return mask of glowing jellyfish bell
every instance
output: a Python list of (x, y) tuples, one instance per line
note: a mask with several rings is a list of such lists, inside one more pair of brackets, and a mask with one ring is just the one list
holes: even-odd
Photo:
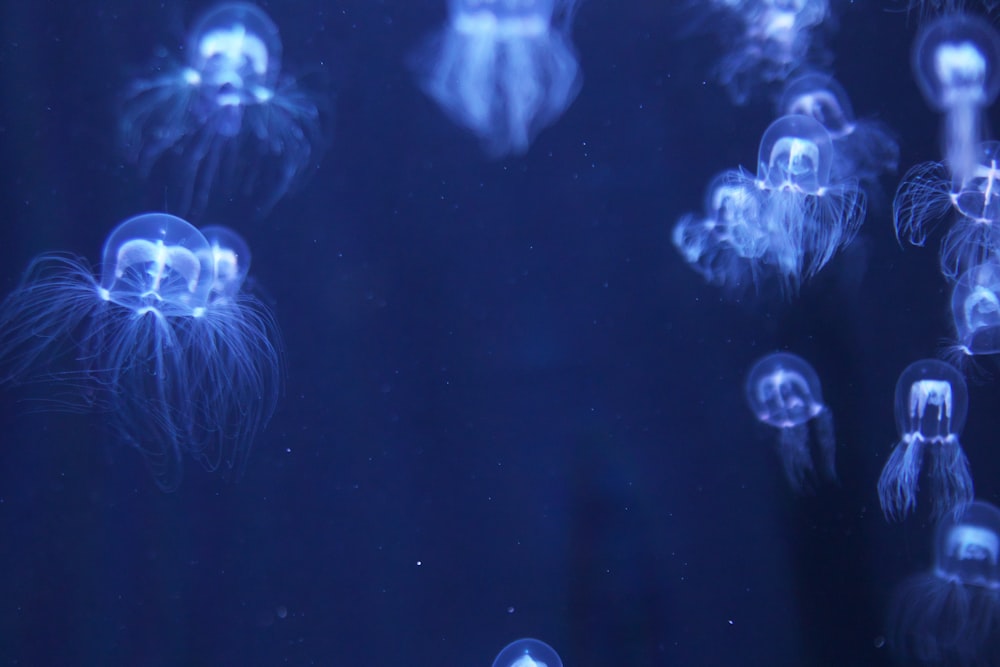
[(493, 663), (492, 667), (562, 667), (562, 661), (554, 649), (544, 642), (531, 638), (522, 638), (507, 645), (497, 656)]
[(160, 213), (151, 213), (133, 217), (118, 225), (106, 239), (103, 250), (100, 287), (102, 297), (139, 315), (153, 311), (166, 316), (197, 316), (207, 303), (214, 275), (206, 239), (193, 225), (176, 216)]
[(269, 97), (277, 83), (280, 72), (282, 48), (279, 32), (276, 25), (261, 9), (249, 3), (232, 2), (216, 5), (205, 12), (191, 30), (188, 47), (189, 65), (200, 77), (203, 85), (219, 87), (219, 104), (229, 99), (231, 104), (240, 105), (259, 96)]
[(785, 88), (779, 107), (782, 113), (809, 116), (821, 123), (834, 140), (851, 135), (856, 126), (854, 113), (848, 96), (842, 86), (829, 75), (816, 72), (810, 72), (794, 78)]
[(200, 229), (209, 244), (209, 260), (212, 265), (214, 278), (211, 291), (213, 298), (224, 297), (234, 297), (239, 293), (248, 274), (252, 258), (249, 246), (245, 239), (233, 230), (224, 226), (210, 226)]
[(821, 196), (829, 184), (834, 151), (830, 135), (820, 122), (810, 116), (793, 114), (779, 117), (764, 131), (759, 148), (757, 180), (766, 189), (789, 190)]
[(935, 572), (937, 576), (968, 585), (994, 589), (1000, 589), (1000, 515), (1000, 510), (986, 502), (976, 501), (957, 519), (949, 515), (939, 522), (936, 543)]
[(994, 28), (983, 19), (970, 14), (951, 13), (938, 18), (922, 27), (914, 44), (912, 55), (912, 66), (918, 85), (928, 104), (938, 111), (947, 111), (961, 105), (986, 106), (995, 99), (1000, 87), (1000, 40)]
[(961, 351), (968, 355), (984, 355), (1000, 353), (1000, 262), (1000, 257), (993, 261), (974, 266), (963, 274), (953, 288), (952, 297), (952, 311), (958, 346)]

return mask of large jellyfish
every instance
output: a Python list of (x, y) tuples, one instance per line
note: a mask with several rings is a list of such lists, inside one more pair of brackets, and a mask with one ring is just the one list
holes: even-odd
[(241, 290), (250, 259), (246, 244), (234, 231), (218, 227), (207, 228), (208, 237), (182, 219), (159, 212), (132, 217), (116, 227), (106, 240), (98, 278), (85, 261), (61, 254), (44, 254), (33, 261), (19, 287), (0, 304), (0, 384), (43, 383), (63, 408), (105, 411), (118, 437), (141, 452), (161, 489), (173, 490), (180, 481), (182, 452), (211, 470), (221, 469), (240, 474), (252, 443), (274, 411), (280, 386), (280, 341), (274, 318), (264, 306)]
[(964, 425), (968, 407), (968, 393), (964, 377), (952, 366), (937, 359), (923, 359), (909, 365), (899, 376), (895, 393), (895, 417), (900, 438), (886, 462), (878, 482), (880, 503), (887, 520), (901, 520), (916, 507), (918, 485), (924, 456), (930, 457), (931, 465), (928, 475), (931, 486), (933, 516), (941, 516), (948, 512), (959, 516), (973, 499), (973, 485), (968, 462), (958, 439)]
[(493, 667), (562, 667), (562, 661), (554, 649), (544, 642), (531, 638), (522, 638), (509, 644), (498, 654), (493, 663)]
[(831, 171), (831, 180), (840, 181), (856, 178), (868, 187), (875, 186), (880, 176), (896, 171), (899, 158), (899, 145), (886, 127), (875, 120), (856, 118), (846, 91), (831, 75), (811, 71), (788, 80), (778, 106), (779, 114), (800, 114), (809, 116), (820, 122), (829, 133), (835, 150)]
[(538, 132), (558, 119), (574, 99), (581, 85), (579, 66), (568, 36), (577, 0), (449, 0), (449, 24), (414, 59), (421, 86), (455, 122), (465, 127), (480, 138), (487, 153), (493, 157), (525, 153)]
[[(758, 420), (779, 430), (778, 450), (788, 482), (796, 492), (801, 492), (819, 480), (836, 481), (835, 458), (835, 439), (831, 412), (823, 402), (819, 380), (813, 368), (802, 357), (789, 353), (780, 352), (767, 355), (756, 362), (748, 375), (746, 389), (748, 404)], [(809, 438), (809, 424), (813, 427), (814, 439)]]
[(960, 516), (946, 515), (939, 522), (936, 532), (934, 565), (930, 570), (908, 579), (897, 588), (892, 600), (888, 622), (890, 647), (905, 664), (936, 665), (996, 665), (999, 658), (997, 631), (1000, 625), (1000, 510), (985, 501), (974, 501)]
[(1000, 88), (1000, 34), (984, 19), (972, 14), (948, 13), (922, 26), (914, 44), (912, 55), (913, 71), (921, 91), (930, 106), (945, 114), (944, 133), (944, 154), (953, 179), (960, 183), (971, 176), (977, 165), (977, 147), (984, 138), (982, 111), (995, 100)]
[(211, 193), (247, 199), (265, 215), (288, 191), (303, 180), (321, 149), (320, 112), (315, 101), (281, 71), (282, 47), (277, 27), (261, 9), (249, 3), (231, 2), (214, 5), (195, 23), (187, 40), (184, 64), (168, 61), (155, 63), (152, 76), (134, 81), (126, 93), (121, 123), (125, 148), (129, 157), (146, 176), (159, 164), (179, 187), (171, 202), (173, 211), (198, 215), (205, 210)]
[(951, 222), (942, 238), (940, 248), (940, 262), (942, 274), (951, 282), (973, 267), (997, 258), (1000, 250), (1000, 142), (987, 141), (978, 144), (975, 154), (975, 164), (966, 176), (957, 179), (950, 176), (947, 163), (929, 162), (918, 164), (909, 170), (898, 187), (893, 206), (897, 239), (922, 247), (937, 224)]

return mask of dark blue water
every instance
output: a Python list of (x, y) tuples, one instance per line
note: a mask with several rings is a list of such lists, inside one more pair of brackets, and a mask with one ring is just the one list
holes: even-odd
[[(922, 513), (900, 527), (885, 524), (874, 487), (895, 436), (892, 408), (896, 376), (911, 360), (935, 354), (946, 335), (948, 292), (933, 249), (899, 249), (886, 200), (873, 207), (859, 237), (791, 302), (727, 300), (690, 270), (670, 246), (670, 229), (680, 214), (700, 207), (703, 187), (717, 171), (756, 159), (757, 143), (773, 112), (765, 96), (737, 108), (707, 74), (720, 45), (685, 29), (672, 2), (585, 2), (575, 20), (574, 38), (585, 79), (580, 97), (524, 157), (492, 161), (414, 85), (406, 57), (446, 17), (442, 2), (337, 0), (267, 6), (285, 38), (285, 60), (316, 73), (336, 109), (329, 148), (311, 180), (258, 221), (239, 203), (217, 202), (205, 218), (238, 228), (254, 249), (253, 280), (283, 329), (287, 376), (279, 406), (239, 482), (227, 481), (189, 461), (178, 492), (160, 493), (137, 454), (112, 438), (98, 416), (38, 412), (14, 389), (0, 392), (0, 665), (489, 665), (503, 646), (522, 635), (543, 638), (572, 666), (666, 665), (875, 666), (892, 662), (882, 643), (888, 594), (901, 578), (929, 564), (931, 528)], [(116, 101), (158, 44), (177, 41), (201, 4), (41, 1), (0, 7), (0, 292), (11, 291), (30, 257), (55, 248), (97, 259), (104, 236), (118, 221), (169, 202), (172, 184), (142, 180), (115, 146)], [(836, 72), (860, 115), (880, 118), (899, 134), (903, 168), (939, 156), (938, 123), (910, 79), (908, 53), (917, 22), (869, 3), (839, 6), (840, 26), (830, 41)], [(766, 430), (756, 424), (742, 397), (745, 374), (756, 358), (780, 347), (812, 361), (836, 421), (840, 483), (803, 498), (789, 491)], [(1000, 392), (990, 383), (972, 386), (966, 444), (980, 498), (998, 501), (1000, 460), (992, 451)]]

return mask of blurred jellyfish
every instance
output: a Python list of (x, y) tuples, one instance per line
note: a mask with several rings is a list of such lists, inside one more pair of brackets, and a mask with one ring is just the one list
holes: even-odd
[(831, 179), (838, 181), (855, 178), (868, 187), (876, 186), (880, 176), (897, 170), (899, 155), (899, 146), (886, 127), (876, 121), (856, 118), (845, 90), (832, 76), (816, 72), (811, 72), (796, 77), (787, 83), (778, 106), (779, 114), (799, 114), (809, 116), (820, 122), (829, 133), (835, 150), (831, 170)]
[[(751, 409), (759, 421), (779, 430), (778, 449), (787, 479), (795, 492), (803, 492), (819, 477), (827, 481), (836, 481), (835, 456), (835, 439), (831, 411), (824, 405), (819, 380), (813, 368), (801, 357), (788, 353), (772, 353), (758, 360), (749, 373), (746, 386), (747, 399)], [(813, 424), (814, 436), (810, 447), (809, 424)]]
[(973, 267), (963, 274), (954, 286), (952, 294), (952, 312), (956, 334), (956, 343), (952, 351), (969, 357), (981, 355), (991, 355), (1000, 353), (1000, 257), (991, 262)]
[(944, 154), (953, 179), (960, 183), (971, 176), (977, 165), (977, 149), (985, 134), (982, 127), (984, 109), (993, 102), (1000, 88), (1000, 34), (984, 19), (971, 14), (950, 13), (939, 17), (921, 27), (914, 44), (912, 55), (913, 71), (920, 89), (928, 105), (945, 114), (944, 135)]
[(56, 253), (34, 259), (19, 287), (0, 306), (0, 384), (44, 382), (59, 394), (59, 407), (71, 410), (95, 409), (105, 413), (123, 441), (141, 451), (160, 488), (171, 491), (181, 479), (181, 456), (184, 452), (211, 470), (241, 471), (253, 441), (274, 411), (280, 386), (279, 334), (272, 316), (260, 303), (240, 290), (250, 262), (245, 242), (226, 228), (209, 228), (211, 240), (183, 219), (154, 212), (130, 218), (115, 228), (105, 242), (99, 280), (84, 261)]
[(449, 24), (413, 60), (422, 88), (457, 123), (467, 128), (482, 140), (485, 149), (493, 158), (525, 153), (538, 132), (558, 119), (574, 99), (580, 89), (581, 79), (577, 59), (569, 39), (570, 28), (577, 0), (449, 0)]
[(907, 172), (899, 186), (894, 202), (894, 222), (897, 239), (922, 247), (936, 225), (944, 221), (953, 221), (941, 240), (940, 259), (942, 274), (953, 283), (961, 274), (978, 265), (998, 258), (1000, 250), (1000, 142), (988, 141), (977, 145), (975, 164), (966, 177), (956, 180), (951, 179), (946, 163), (929, 162), (916, 165)]
[(727, 35), (727, 53), (717, 65), (716, 74), (719, 81), (727, 90), (735, 104), (745, 104), (758, 85), (784, 81), (790, 74), (801, 66), (811, 54), (813, 63), (826, 59), (814, 43), (814, 32), (829, 16), (829, 0), (715, 0), (714, 6), (736, 17), (738, 26), (737, 35)]
[(737, 296), (751, 287), (759, 289), (766, 276), (768, 265), (773, 263), (769, 255), (771, 247), (787, 247), (787, 243), (770, 241), (769, 233), (781, 233), (781, 230), (763, 229), (761, 211), (763, 202), (760, 190), (740, 177), (738, 172), (729, 171), (718, 175), (707, 189), (704, 215), (686, 214), (675, 225), (672, 236), (673, 243), (684, 258), (708, 283), (725, 288)]
[(901, 520), (915, 508), (919, 480), (924, 456), (930, 457), (931, 465), (928, 475), (931, 486), (933, 516), (941, 516), (948, 512), (959, 516), (973, 499), (973, 485), (968, 462), (958, 439), (964, 425), (968, 407), (968, 395), (965, 380), (953, 366), (936, 359), (923, 359), (909, 365), (899, 376), (895, 393), (895, 417), (900, 438), (886, 462), (878, 482), (880, 503), (887, 520)]
[(152, 76), (134, 81), (127, 92), (122, 114), (123, 141), (130, 160), (147, 176), (159, 164), (182, 187), (173, 208), (182, 213), (199, 214), (205, 210), (210, 194), (249, 199), (264, 214), (305, 177), (321, 149), (320, 115), (316, 102), (298, 88), (295, 82), (281, 71), (282, 47), (277, 27), (260, 8), (245, 2), (229, 2), (213, 6), (194, 24), (184, 50), (186, 63), (156, 62)]
[(562, 662), (558, 655), (552, 647), (540, 640), (529, 638), (522, 638), (507, 645), (497, 656), (493, 663), (493, 667), (562, 667)]
[(1000, 510), (985, 501), (975, 501), (959, 516), (948, 514), (939, 521), (936, 532), (934, 566), (929, 571), (907, 579), (897, 589), (892, 600), (888, 622), (892, 651), (907, 664), (936, 665), (997, 665), (997, 633), (1000, 614)]

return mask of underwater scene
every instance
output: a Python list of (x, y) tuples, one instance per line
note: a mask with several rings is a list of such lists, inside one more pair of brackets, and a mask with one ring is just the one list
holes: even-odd
[(1000, 421), (1000, 2), (993, 0), (317, 0), (149, 2), (0, 3), (0, 666), (333, 665), (495, 667), (843, 667), (916, 666), (1000, 667)]

